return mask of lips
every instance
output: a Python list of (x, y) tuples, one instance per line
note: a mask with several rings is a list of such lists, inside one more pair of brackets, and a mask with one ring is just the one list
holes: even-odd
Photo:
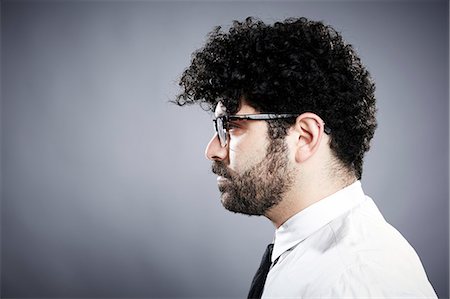
[(218, 176), (217, 179), (217, 181), (218, 183), (228, 181), (226, 180), (230, 180), (229, 179), (222, 176)]

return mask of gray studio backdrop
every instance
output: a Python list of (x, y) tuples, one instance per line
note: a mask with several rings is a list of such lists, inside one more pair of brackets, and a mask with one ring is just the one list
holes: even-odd
[(245, 296), (266, 244), (272, 240), (274, 228), (267, 219), (232, 214), (222, 209), (214, 175), (210, 174), (210, 164), (204, 157), (204, 147), (213, 133), (211, 116), (197, 107), (180, 108), (168, 103), (178, 92), (177, 79), (190, 60), (190, 53), (202, 45), (208, 32), (216, 25), (229, 25), (233, 19), (243, 19), (251, 14), (269, 22), (296, 16), (304, 16), (333, 25), (358, 51), (377, 84), (379, 127), (366, 161), (363, 182), (364, 189), (376, 202), (385, 216), (415, 247), (440, 298), (448, 298), (448, 1), (314, 2), (248, 2), (54, 1), (1, 1), (2, 146), (1, 267), (2, 297), (163, 298), (241, 298)]

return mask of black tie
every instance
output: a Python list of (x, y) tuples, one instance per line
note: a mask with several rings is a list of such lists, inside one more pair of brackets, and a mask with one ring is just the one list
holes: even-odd
[(248, 296), (249, 299), (261, 298), (263, 291), (266, 278), (270, 269), (271, 263), (271, 257), (273, 248), (273, 244), (269, 244), (267, 247), (262, 259), (261, 263), (253, 279)]

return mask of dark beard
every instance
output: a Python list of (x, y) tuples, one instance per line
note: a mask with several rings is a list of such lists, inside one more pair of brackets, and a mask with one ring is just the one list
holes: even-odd
[(284, 139), (277, 139), (270, 142), (265, 159), (240, 174), (228, 169), (221, 161), (215, 161), (212, 166), (212, 172), (227, 179), (229, 179), (219, 185), (219, 190), (222, 194), (221, 199), (223, 206), (230, 211), (250, 215), (265, 215), (268, 210), (282, 201), (283, 195), (292, 186), (293, 180), (293, 171), (288, 164), (288, 150)]

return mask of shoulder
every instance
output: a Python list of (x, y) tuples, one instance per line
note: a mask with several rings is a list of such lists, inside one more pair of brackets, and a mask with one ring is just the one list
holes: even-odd
[(343, 261), (343, 265), (330, 281), (329, 293), (325, 296), (334, 297), (348, 297), (352, 298), (371, 297), (391, 298), (396, 297), (436, 298), (435, 292), (429, 282), (422, 264), (416, 252), (398, 230), (386, 222), (373, 201), (369, 198), (364, 204), (330, 223), (329, 227), (333, 234), (339, 257)]
[(422, 298), (438, 298), (427, 278), (417, 273), (402, 273), (393, 268), (387, 268), (377, 264), (371, 263), (362, 263), (350, 266), (346, 269), (333, 281), (329, 287), (323, 289), (324, 293), (319, 297), (330, 298)]

